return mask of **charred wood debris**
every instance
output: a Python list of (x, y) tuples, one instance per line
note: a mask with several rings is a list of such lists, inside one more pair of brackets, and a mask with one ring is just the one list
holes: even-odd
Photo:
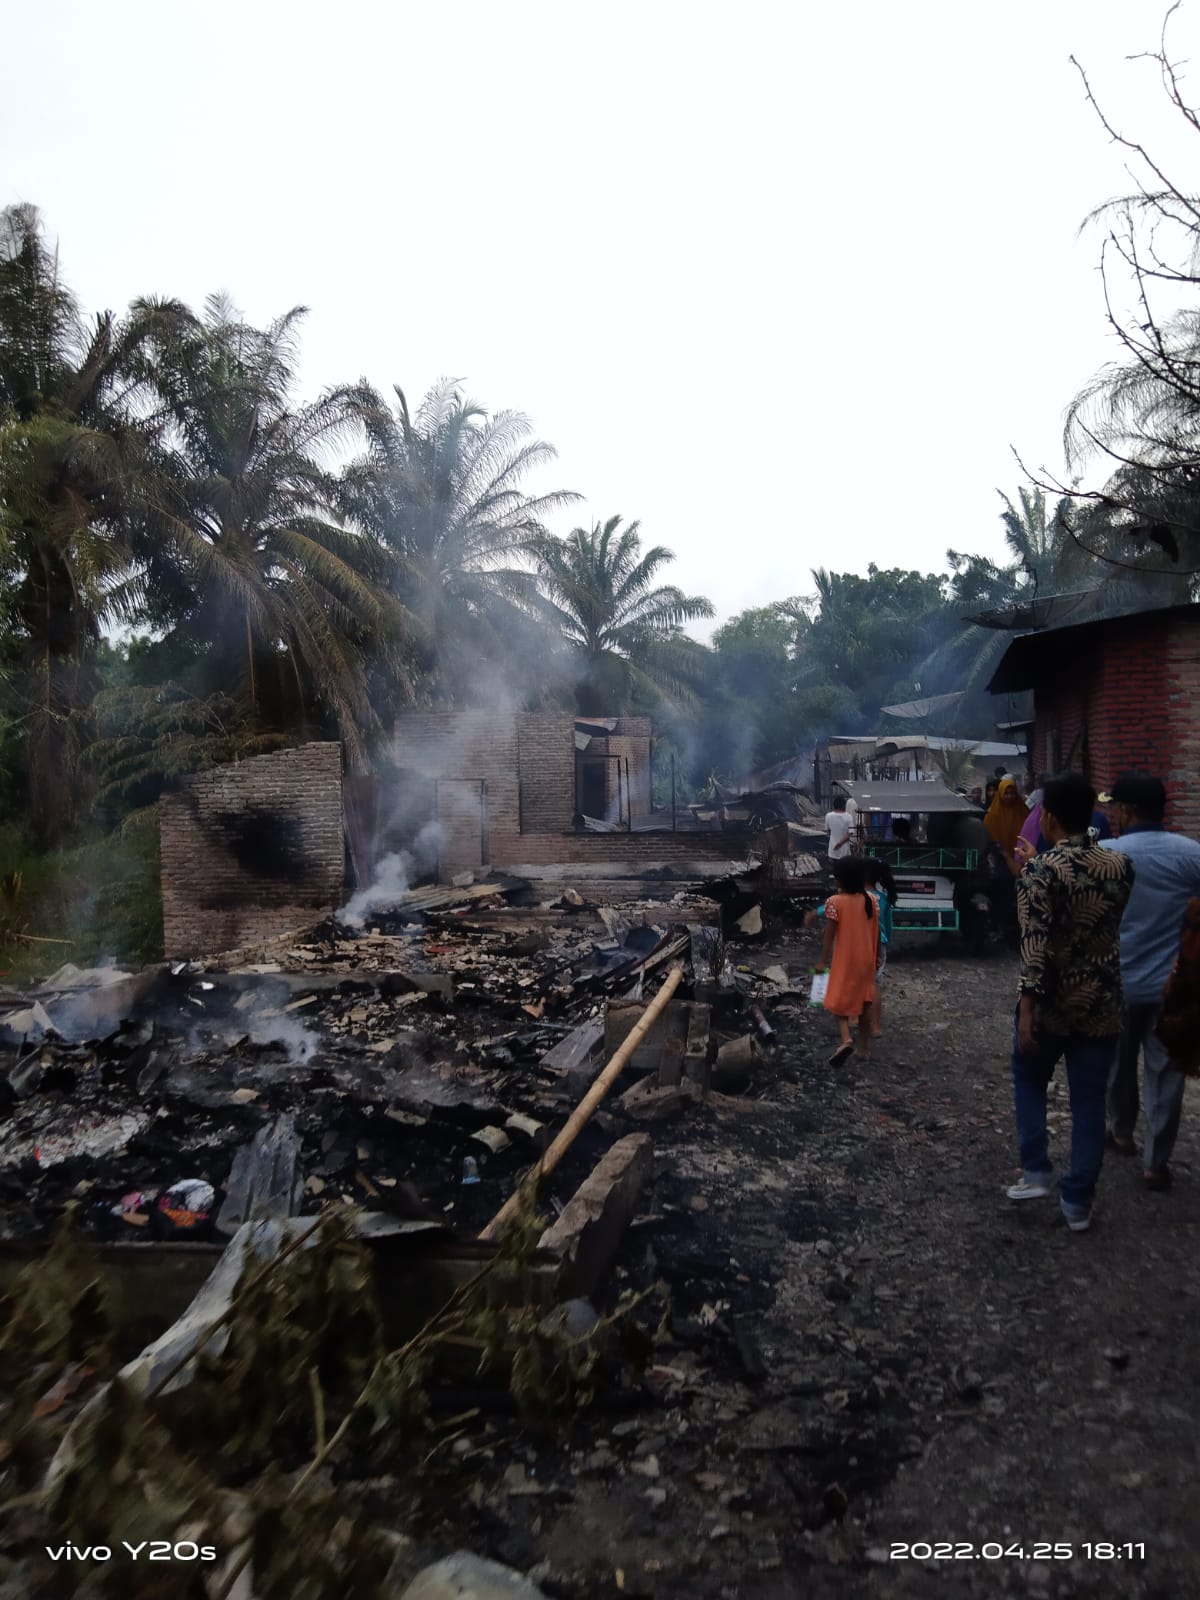
[[(0, 1541), (0, 1593), (75, 1593), (39, 1560), (50, 1529), (101, 1539), (207, 1540), (221, 1559), (178, 1593), (260, 1597), (297, 1593), (390, 1595), (401, 1539), (374, 1522), (346, 1484), (420, 1470), (445, 1451), (469, 1471), (472, 1431), (499, 1413), (560, 1433), (587, 1407), (622, 1416), (659, 1402), (668, 1372), (673, 1309), (665, 1285), (611, 1272), (623, 1233), (639, 1217), (654, 1170), (654, 1127), (723, 1097), (770, 1091), (777, 1006), (806, 1004), (807, 976), (752, 963), (752, 944), (811, 906), (827, 880), (813, 856), (701, 885), (669, 881), (563, 887), (501, 877), (412, 892), (359, 929), (329, 921), (271, 946), (134, 972), (64, 968), (31, 991), (0, 991)], [(763, 1376), (752, 1330), (739, 1318), (710, 1329), (745, 1382)], [(147, 1568), (118, 1563), (93, 1571), (89, 1593), (158, 1594)], [(617, 1054), (625, 1063), (594, 1113), (568, 1121)], [(572, 1139), (551, 1174), (541, 1166), (565, 1124)]]

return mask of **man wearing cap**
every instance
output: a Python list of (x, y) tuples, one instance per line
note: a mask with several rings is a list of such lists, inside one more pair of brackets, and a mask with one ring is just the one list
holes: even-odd
[(1119, 851), (1135, 863), (1136, 878), (1121, 924), (1120, 947), (1124, 1009), (1121, 1042), (1109, 1084), (1107, 1110), (1109, 1147), (1125, 1154), (1135, 1154), (1134, 1131), (1139, 1108), (1138, 1055), (1143, 1061), (1142, 1108), (1144, 1121), (1143, 1182), (1148, 1189), (1162, 1191), (1171, 1187), (1170, 1159), (1180, 1123), (1185, 1076), (1156, 1035), (1164, 991), (1177, 957), (1188, 899), (1200, 894), (1200, 842), (1165, 830), (1166, 790), (1160, 779), (1141, 773), (1122, 775), (1109, 793), (1098, 798), (1109, 807), (1120, 837), (1101, 846)]

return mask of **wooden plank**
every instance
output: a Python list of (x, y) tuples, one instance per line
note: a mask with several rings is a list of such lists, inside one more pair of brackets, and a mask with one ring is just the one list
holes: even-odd
[(668, 1087), (661, 1087), (651, 1078), (642, 1078), (621, 1096), (618, 1105), (627, 1116), (639, 1122), (654, 1122), (663, 1121), (675, 1116), (698, 1100), (700, 1092), (696, 1085), (687, 1080)]
[(610, 1265), (624, 1231), (633, 1218), (653, 1168), (653, 1144), (649, 1134), (641, 1133), (624, 1137), (613, 1145), (540, 1241), (540, 1247), (560, 1257), (559, 1288), (564, 1296), (591, 1296)]
[(604, 1022), (599, 1016), (587, 1020), (551, 1047), (541, 1059), (539, 1066), (573, 1081), (589, 1081), (594, 1074), (592, 1069), (604, 1050)]

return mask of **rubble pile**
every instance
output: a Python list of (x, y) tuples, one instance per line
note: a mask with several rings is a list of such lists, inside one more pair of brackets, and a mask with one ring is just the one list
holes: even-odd
[[(0, 995), (0, 1300), (25, 1352), (0, 1394), (0, 1489), (19, 1510), (16, 1542), (28, 1562), (40, 1551), (48, 1506), (95, 1538), (101, 1525), (152, 1537), (208, 1537), (254, 1567), (254, 1594), (283, 1594), (303, 1569), (314, 1597), (337, 1594), (348, 1539), (361, 1553), (363, 1595), (396, 1593), (386, 1574), (408, 1541), (382, 1537), (365, 1486), (404, 1470), (436, 1487), (469, 1466), (473, 1438), (490, 1460), (496, 1418), (514, 1417), (554, 1434), (588, 1406), (618, 1417), (658, 1403), (677, 1381), (654, 1354), (671, 1318), (662, 1276), (684, 1293), (684, 1336), (735, 1350), (748, 1373), (761, 1361), (748, 1326), (691, 1305), (690, 1269), (612, 1268), (627, 1236), (636, 1240), (656, 1154), (645, 1128), (704, 1105), (718, 1117), (726, 1095), (768, 1091), (778, 1041), (772, 1019), (798, 1013), (800, 980), (781, 964), (756, 972), (736, 943), (763, 891), (752, 875), (711, 888), (617, 897), (593, 884), (533, 904), (528, 888), (491, 883), (415, 893), (360, 928), (329, 921), (278, 946), (136, 972), (63, 968), (31, 993)], [(516, 1459), (506, 1468), (505, 1495), (544, 1494)], [(146, 1473), (187, 1490), (146, 1512)], [(65, 1212), (73, 1218), (69, 1248), (46, 1243)], [(218, 1592), (240, 1592), (237, 1561), (225, 1561)]]
[[(136, 975), (63, 969), (31, 995), (12, 995), (0, 1015), (0, 1239), (43, 1233), (70, 1199), (84, 1203), (89, 1227), (105, 1239), (214, 1237), (235, 1158), (267, 1122), (285, 1113), (295, 1120), (301, 1212), (343, 1201), (476, 1227), (491, 1217), (547, 1140), (547, 1130), (580, 1096), (614, 1037), (604, 1021), (609, 1003), (638, 1003), (673, 960), (696, 961), (702, 996), (723, 992), (719, 1031), (704, 1032), (698, 1048), (715, 1059), (731, 1035), (744, 1069), (758, 1025), (746, 1007), (755, 994), (780, 988), (739, 974), (725, 958), (717, 901), (692, 892), (601, 906), (569, 887), (544, 905), (509, 904), (510, 891), (486, 885), (452, 892), (422, 892), (361, 930), (326, 922), (301, 941), (241, 958), (175, 964)], [(653, 1076), (658, 1058), (641, 1052), (633, 1078)], [(599, 1151), (595, 1138), (583, 1148), (590, 1163)]]

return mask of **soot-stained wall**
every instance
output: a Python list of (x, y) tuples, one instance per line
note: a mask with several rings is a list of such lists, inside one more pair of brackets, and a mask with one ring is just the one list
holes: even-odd
[(159, 802), (165, 954), (169, 956), (192, 956), (239, 948), (307, 927), (341, 903), (344, 883), (344, 849), (341, 746), (336, 742), (322, 742), (261, 756), (191, 776)]

